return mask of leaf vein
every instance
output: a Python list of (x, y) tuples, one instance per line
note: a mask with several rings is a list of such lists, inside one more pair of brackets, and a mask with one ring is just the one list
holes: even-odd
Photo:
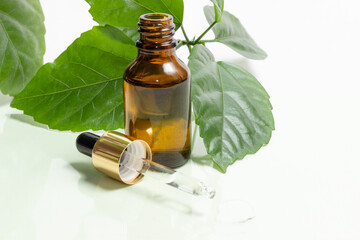
[(82, 109), (84, 108), (98, 96), (108, 84), (110, 82), (106, 82), (102, 88), (88, 100), (89, 101), (84, 104), (80, 106), (75, 110), (71, 112), (72, 111), (68, 111), (68, 114), (65, 114), (62, 116), (63, 117), (58, 119), (53, 123), (56, 124), (62, 120), (66, 118), (69, 118), (77, 113)]
[(90, 67), (85, 65), (86, 64), (74, 62), (68, 62), (71, 64), (79, 65), (94, 72), (95, 73), (109, 80), (110, 78), (107, 76), (101, 73)]
[(216, 66), (219, 77), (221, 89), (222, 105), (223, 112), (222, 115), (222, 123), (221, 140), (221, 147), (222, 151), (221, 152), (221, 156), (223, 155), (224, 147), (223, 141), (223, 137), (224, 121), (225, 108), (224, 101), (224, 92), (222, 76), (221, 77), (220, 69), (217, 64)]
[[(249, 96), (246, 91), (245, 91), (241, 85), (240, 86), (239, 84), (240, 88), (248, 100), (255, 110), (255, 112), (256, 112), (259, 117), (260, 115), (261, 120), (263, 120), (264, 121), (266, 125), (268, 125), (267, 122), (262, 115), (258, 110), (256, 107), (256, 103), (255, 105), (253, 101)], [(222, 66), (221, 66), (223, 69), (235, 79), (236, 79), (234, 75), (227, 69)]]
[(25, 84), (24, 79), (24, 72), (21, 59), (20, 58), (12, 41), (2, 21), (0, 19), (0, 24), (4, 30), (6, 37), (7, 37), (10, 44), (13, 50), (14, 51), (18, 61), (19, 67), (19, 68), (21, 71), (22, 76), (21, 81), (22, 79), (22, 85), (24, 85)]
[(165, 3), (163, 0), (160, 0), (163, 4), (168, 10), (171, 14), (176, 20), (177, 21), (180, 23), (181, 22), (177, 17), (170, 9)]
[(37, 43), (37, 39), (38, 40), (36, 36), (29, 28), (29, 26), (25, 25), (19, 21), (19, 20), (5, 12), (1, 10), (0, 9), (0, 14), (1, 14), (9, 19), (15, 24), (19, 26), (22, 30), (26, 30), (31, 36), (35, 41), (35, 43)]
[(18, 97), (18, 100), (20, 100), (32, 98), (41, 97), (45, 96), (58, 94), (61, 93), (78, 89), (89, 87), (97, 85), (108, 82), (115, 81), (123, 78), (121, 77), (117, 77), (119, 78), (109, 79), (105, 81), (98, 82), (91, 84), (89, 84), (85, 86), (80, 86), (68, 89), (66, 89), (54, 92), (42, 94), (32, 96), (24, 97)]

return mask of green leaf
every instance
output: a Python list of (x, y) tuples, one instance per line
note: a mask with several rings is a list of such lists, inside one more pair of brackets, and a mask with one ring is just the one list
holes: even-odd
[(44, 37), (45, 31), (44, 22), (44, 18), (40, 4), (38, 0), (1, 0), (0, 3), (0, 90), (5, 94), (15, 95), (21, 91), (31, 79), (43, 62), (43, 55), (45, 51), (45, 42)]
[(139, 20), (140, 15), (148, 13), (167, 13), (173, 15), (173, 20), (175, 24), (177, 29), (181, 26), (183, 18), (183, 8), (184, 10), (183, 0), (116, 0), (118, 1), (110, 0), (86, 0), (90, 5), (91, 7), (89, 11), (93, 17), (94, 20), (100, 24), (107, 24), (115, 26), (124, 27), (128, 27), (136, 29), (138, 28), (137, 23)]
[(137, 49), (134, 42), (123, 29), (110, 26), (96, 27), (84, 33), (76, 40), (52, 63), (44, 65), (21, 93), (15, 97), (12, 106), (22, 110), (25, 114), (33, 116), (35, 121), (46, 124), (53, 129), (79, 131), (91, 129), (96, 130), (107, 130), (123, 128), (123, 87), (122, 78), (124, 69), (137, 56)]
[(189, 60), (189, 65), (192, 76), (192, 100), (196, 123), (200, 128), (200, 135), (204, 140), (207, 151), (212, 157), (214, 161), (223, 171), (237, 159), (242, 159), (247, 153), (255, 153), (260, 147), (269, 142), (274, 126), (274, 122), (272, 114), (272, 107), (269, 101), (269, 96), (259, 82), (249, 73), (240, 67), (235, 65), (224, 62), (215, 62), (214, 57), (206, 47), (201, 45), (196, 45), (192, 50)]
[[(239, 21), (235, 16), (228, 12), (224, 10), (221, 20), (221, 22), (216, 24), (212, 29), (215, 35), (215, 41), (222, 43), (226, 45), (245, 57), (252, 59), (258, 60), (265, 59), (267, 55), (256, 43), (246, 31)], [(215, 15), (212, 7), (208, 6), (204, 6), (204, 12), (206, 17), (209, 24), (213, 23), (215, 20)]]
[(220, 22), (221, 21), (222, 13), (223, 15), (224, 4), (224, 0), (211, 0), (212, 3), (213, 1), (214, 6), (215, 20), (216, 22)]

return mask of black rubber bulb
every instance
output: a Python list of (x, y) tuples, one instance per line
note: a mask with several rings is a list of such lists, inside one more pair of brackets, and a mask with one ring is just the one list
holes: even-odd
[(76, 140), (76, 146), (79, 152), (91, 157), (92, 155), (92, 151), (95, 144), (99, 138), (99, 136), (91, 133), (89, 132), (84, 132), (79, 135)]

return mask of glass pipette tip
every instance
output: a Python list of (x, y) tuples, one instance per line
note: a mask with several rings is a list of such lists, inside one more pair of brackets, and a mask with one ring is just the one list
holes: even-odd
[[(124, 164), (120, 162), (120, 167), (126, 168), (131, 171), (135, 171), (144, 175), (149, 176), (154, 179), (158, 181), (166, 184), (187, 193), (197, 196), (202, 196), (207, 197), (211, 199), (215, 196), (216, 191), (212, 188), (207, 186), (202, 182), (190, 176), (183, 174), (172, 169), (162, 165), (149, 160), (147, 160), (127, 151), (123, 151), (123, 157), (127, 159), (132, 159), (132, 161), (128, 161)], [(133, 161), (141, 161), (141, 164), (129, 164)], [(136, 166), (142, 166), (140, 167), (134, 167)]]

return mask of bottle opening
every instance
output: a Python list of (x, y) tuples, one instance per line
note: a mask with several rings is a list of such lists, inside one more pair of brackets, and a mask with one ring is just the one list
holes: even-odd
[(175, 26), (173, 22), (173, 18), (172, 15), (164, 13), (146, 13), (148, 14), (141, 15), (138, 23), (140, 35), (140, 39), (137, 41), (136, 46), (141, 49), (155, 50), (168, 49), (176, 47), (177, 41), (172, 37), (175, 33)]
[(140, 17), (144, 19), (145, 20), (167, 20), (171, 19), (171, 16), (167, 14), (161, 13), (148, 13), (150, 14), (145, 14)]

